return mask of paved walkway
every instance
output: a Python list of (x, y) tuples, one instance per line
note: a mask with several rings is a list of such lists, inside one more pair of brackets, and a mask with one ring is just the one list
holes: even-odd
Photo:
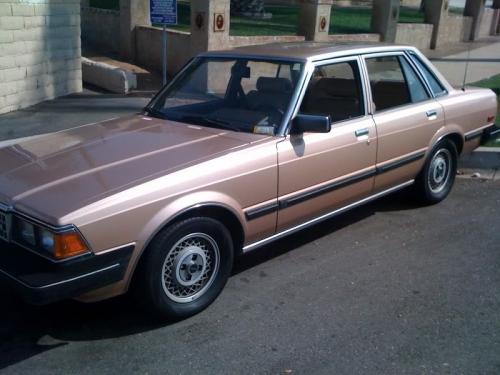
[[(462, 43), (444, 50), (451, 52), (443, 56), (443, 51), (429, 51), (428, 56), (440, 71), (448, 80), (453, 86), (460, 86), (463, 84), (467, 62), (469, 59), (469, 64), (466, 81), (469, 84), (500, 74), (500, 36), (496, 36), (474, 43)], [(469, 47), (472, 47), (469, 52)]]
[(0, 116), (0, 141), (58, 131), (82, 125), (138, 112), (148, 103), (150, 97), (138, 96), (125, 96), (110, 94), (104, 94), (87, 89), (81, 93), (67, 96), (44, 102), (31, 107)]

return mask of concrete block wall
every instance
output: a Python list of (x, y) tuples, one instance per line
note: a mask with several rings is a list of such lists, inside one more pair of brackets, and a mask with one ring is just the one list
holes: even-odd
[(110, 10), (81, 6), (81, 14), (82, 42), (84, 46), (88, 45), (88, 46), (117, 54), (120, 52), (120, 12), (115, 10)]
[(472, 18), (463, 16), (447, 15), (444, 20), (440, 26), (437, 42), (437, 46), (447, 45), (452, 44), (458, 43), (469, 40), (469, 36), (471, 32), (472, 24)]
[[(162, 71), (162, 29), (150, 26), (139, 26), (136, 31), (136, 40), (137, 56), (136, 61), (138, 65), (160, 72)], [(186, 62), (192, 57), (190, 48), (191, 40), (191, 33), (172, 30), (168, 30), (167, 43), (167, 66), (168, 74), (172, 75), (179, 71)]]
[(0, 114), (26, 107), (48, 99), (82, 90), (81, 72), (80, 11), (80, 0), (0, 0)]
[(423, 50), (429, 49), (434, 26), (430, 24), (399, 23), (397, 27), (397, 31), (396, 38), (395, 42), (398, 44), (411, 45)]
[(495, 18), (495, 10), (490, 8), (485, 8), (484, 11), (479, 28), (479, 38), (486, 37), (487, 37), (493, 34), (492, 25)]

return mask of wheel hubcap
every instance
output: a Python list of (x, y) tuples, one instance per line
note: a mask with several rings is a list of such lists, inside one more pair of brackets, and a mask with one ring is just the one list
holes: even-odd
[(206, 256), (202, 249), (195, 246), (192, 246), (182, 251), (176, 258), (175, 263), (175, 280), (180, 284), (184, 286), (191, 286), (200, 280), (206, 268)]
[(442, 149), (436, 152), (431, 162), (429, 170), (429, 186), (430, 190), (434, 193), (438, 193), (442, 191), (446, 186), (449, 180), (451, 173), (451, 166), (452, 160), (451, 153), (446, 149)]
[(200, 233), (194, 233), (184, 237), (175, 244), (170, 250), (167, 255), (163, 266), (162, 283), (164, 291), (169, 298), (176, 302), (183, 303), (190, 302), (202, 296), (209, 288), (216, 277), (219, 266), (219, 249), (214, 239), (206, 234)]

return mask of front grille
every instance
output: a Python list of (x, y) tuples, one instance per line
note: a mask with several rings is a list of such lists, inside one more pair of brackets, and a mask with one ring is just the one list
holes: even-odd
[(8, 241), (9, 233), (9, 218), (5, 212), (0, 211), (0, 239), (5, 240), (3, 241)]

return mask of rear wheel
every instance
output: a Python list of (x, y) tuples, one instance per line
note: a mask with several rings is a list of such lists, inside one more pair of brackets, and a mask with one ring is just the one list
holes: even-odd
[(455, 179), (457, 168), (457, 150), (455, 144), (451, 141), (446, 139), (439, 142), (432, 150), (425, 164), (423, 169), (415, 181), (415, 190), (417, 197), (422, 203), (429, 204), (435, 204), (445, 199), (452, 189)]
[(197, 217), (188, 219), (170, 226), (158, 234), (148, 248), (139, 271), (139, 287), (137, 291), (140, 298), (146, 301), (153, 311), (162, 317), (174, 320), (188, 317), (201, 311), (211, 304), (222, 290), (231, 272), (233, 261), (233, 244), (228, 230), (219, 222), (210, 218)]

